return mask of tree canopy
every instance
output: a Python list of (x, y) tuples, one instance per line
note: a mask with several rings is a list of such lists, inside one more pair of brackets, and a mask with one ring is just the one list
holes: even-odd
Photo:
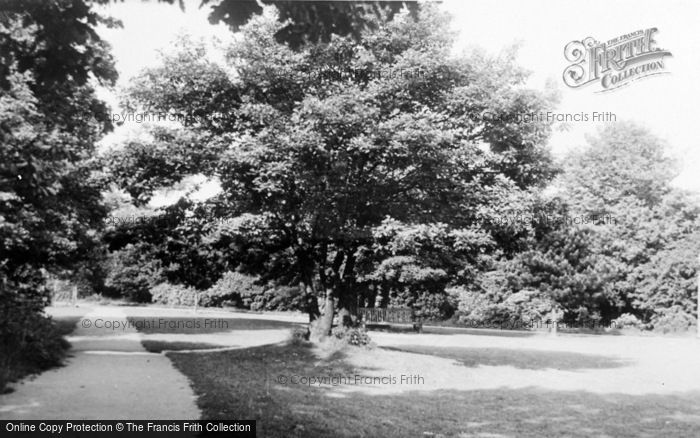
[[(241, 262), (241, 268), (304, 285), (311, 297), (324, 296), (332, 318), (335, 300), (345, 309), (358, 299), (356, 284), (359, 266), (386, 266), (387, 249), (376, 247), (381, 230), (395, 229), (386, 235), (390, 239), (403, 239), (418, 224), (427, 224), (422, 240), (447, 239), (447, 246), (467, 264), (479, 264), (485, 248), (498, 245), (498, 230), (474, 222), (475, 215), (511, 208), (506, 201), (527, 197), (527, 189), (544, 185), (555, 172), (545, 144), (550, 129), (546, 123), (519, 124), (512, 122), (516, 113), (544, 111), (553, 104), (554, 95), (523, 88), (525, 74), (505, 56), (495, 59), (479, 53), (455, 58), (450, 55), (452, 40), (446, 17), (427, 4), (414, 16), (406, 12), (363, 33), (360, 41), (339, 37), (294, 51), (274, 38), (283, 25), (272, 8), (241, 27), (241, 41), (228, 49), (226, 67), (207, 61), (203, 44), (181, 38), (176, 51), (164, 58), (161, 66), (140, 73), (126, 92), (125, 103), (131, 110), (176, 114), (185, 122), (180, 130), (153, 129), (153, 142), (131, 142), (108, 157), (116, 180), (139, 202), (146, 202), (155, 189), (196, 172), (220, 179), (223, 192), (209, 203), (209, 209), (232, 220), (212, 231), (206, 241), (225, 249)], [(402, 250), (424, 269), (441, 269), (416, 253), (419, 248)]]

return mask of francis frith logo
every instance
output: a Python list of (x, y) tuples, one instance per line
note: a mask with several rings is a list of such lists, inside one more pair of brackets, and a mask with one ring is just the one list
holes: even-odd
[(572, 88), (577, 88), (589, 85), (596, 85), (601, 88), (596, 92), (611, 91), (627, 85), (636, 80), (654, 75), (667, 73), (664, 58), (672, 56), (671, 52), (658, 47), (654, 38), (658, 28), (649, 28), (622, 35), (604, 42), (600, 42), (591, 37), (580, 40), (572, 41), (565, 46), (564, 52), (567, 61), (571, 63), (563, 72), (563, 79), (566, 85)]

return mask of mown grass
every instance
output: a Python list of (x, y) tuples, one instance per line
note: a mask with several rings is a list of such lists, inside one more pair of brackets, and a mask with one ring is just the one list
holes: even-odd
[[(311, 386), (280, 383), (280, 376), (317, 376), (362, 374), (369, 370), (355, 369), (348, 362), (348, 354), (353, 354), (353, 349), (338, 353), (325, 360), (319, 359), (307, 345), (290, 344), (250, 348), (230, 351), (192, 354), (172, 352), (167, 354), (178, 368), (191, 380), (205, 419), (237, 418), (258, 420), (259, 437), (435, 437), (446, 436), (469, 437), (501, 436), (526, 437), (558, 436), (577, 437), (602, 436), (629, 437), (681, 437), (696, 436), (700, 423), (700, 392), (669, 396), (654, 395), (634, 396), (619, 394), (599, 395), (583, 391), (557, 391), (532, 388), (461, 391), (455, 390), (428, 390), (374, 395), (364, 392), (350, 392), (331, 385)], [(476, 356), (484, 351), (472, 351)], [(510, 352), (513, 357), (521, 352)]]

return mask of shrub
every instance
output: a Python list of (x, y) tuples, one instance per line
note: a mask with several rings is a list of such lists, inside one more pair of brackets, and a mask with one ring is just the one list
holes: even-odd
[(150, 291), (152, 298), (152, 302), (168, 306), (177, 306), (194, 307), (197, 292), (196, 289), (182, 285), (166, 283), (160, 283), (152, 288)]
[(611, 326), (618, 329), (629, 328), (633, 328), (640, 329), (643, 327), (643, 323), (635, 315), (628, 313), (624, 313), (617, 318), (611, 321)]
[(291, 333), (291, 343), (294, 345), (301, 345), (306, 343), (310, 338), (310, 329), (307, 327), (295, 327)]
[(358, 346), (369, 347), (373, 344), (368, 334), (366, 329), (359, 327), (347, 327), (342, 325), (333, 328), (332, 335), (337, 339), (342, 340), (349, 345)]

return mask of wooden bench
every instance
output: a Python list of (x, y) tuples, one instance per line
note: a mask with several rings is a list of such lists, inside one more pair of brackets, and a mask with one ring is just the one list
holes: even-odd
[(422, 322), (420, 318), (416, 316), (415, 311), (411, 308), (404, 307), (388, 308), (365, 308), (357, 308), (357, 317), (364, 328), (370, 325), (410, 324), (416, 332), (422, 332)]

